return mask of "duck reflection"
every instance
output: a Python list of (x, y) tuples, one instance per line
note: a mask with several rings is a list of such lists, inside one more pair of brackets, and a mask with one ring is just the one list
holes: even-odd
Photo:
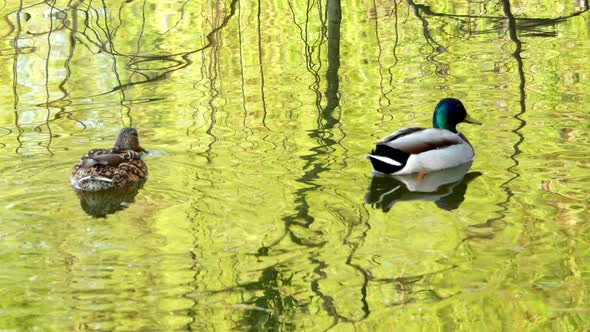
[(99, 191), (91, 191), (75, 190), (77, 195), (80, 200), (80, 204), (83, 210), (88, 214), (94, 217), (103, 218), (127, 207), (129, 203), (133, 203), (135, 197), (140, 189), (142, 188), (145, 181), (143, 181), (121, 188), (116, 188)]
[(396, 202), (403, 201), (434, 201), (439, 208), (450, 211), (456, 209), (464, 201), (464, 197), (469, 183), (482, 174), (479, 172), (473, 172), (467, 173), (472, 163), (467, 163), (456, 167), (429, 173), (421, 177), (417, 174), (399, 175), (394, 176), (377, 174), (373, 176), (365, 198), (365, 202), (384, 212), (388, 212)]

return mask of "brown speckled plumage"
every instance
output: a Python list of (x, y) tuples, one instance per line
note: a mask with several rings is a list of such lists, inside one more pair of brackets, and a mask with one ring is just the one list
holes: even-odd
[(73, 186), (77, 189), (92, 191), (106, 190), (112, 188), (119, 188), (142, 181), (147, 177), (148, 171), (147, 166), (141, 158), (138, 152), (146, 152), (139, 144), (136, 128), (123, 128), (119, 134), (112, 149), (94, 149), (87, 152), (73, 168), (71, 181)]

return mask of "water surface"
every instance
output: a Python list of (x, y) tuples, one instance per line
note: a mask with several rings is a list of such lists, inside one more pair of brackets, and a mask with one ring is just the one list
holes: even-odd
[[(0, 8), (0, 171), (0, 330), (188, 330), (211, 331), (242, 330), (370, 331), (389, 330), (584, 330), (590, 318), (590, 264), (588, 200), (590, 73), (590, 18), (586, 1), (521, 1), (439, 2), (387, 1), (342, 4), (340, 20), (337, 2), (197, 2), (191, 1), (7, 2)], [(447, 96), (459, 97), (483, 126), (460, 125), (478, 153), (471, 168), (439, 190), (428, 194), (411, 192), (402, 180), (372, 178), (369, 163), (362, 158), (376, 140), (403, 126), (429, 126), (435, 102)], [(112, 211), (87, 208), (97, 197), (80, 199), (68, 182), (72, 166), (89, 148), (110, 146), (121, 127), (137, 126), (150, 172), (148, 182), (114, 201)]]

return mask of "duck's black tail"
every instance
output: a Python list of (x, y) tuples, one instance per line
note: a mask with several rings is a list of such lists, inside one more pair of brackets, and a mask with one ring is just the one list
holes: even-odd
[(389, 146), (384, 144), (377, 144), (376, 147), (366, 158), (371, 161), (374, 171), (382, 173), (389, 174), (397, 172), (404, 168), (410, 155), (410, 154), (395, 148)]

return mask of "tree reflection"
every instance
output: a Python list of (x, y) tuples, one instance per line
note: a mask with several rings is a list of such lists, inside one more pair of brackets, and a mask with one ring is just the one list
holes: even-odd
[[(443, 300), (436, 289), (420, 290), (415, 286), (425, 275), (375, 279), (365, 261), (375, 245), (364, 242), (371, 228), (367, 206), (359, 200), (367, 184), (363, 182), (354, 189), (347, 188), (347, 159), (355, 134), (362, 136), (376, 103), (354, 105), (356, 92), (371, 94), (370, 89), (350, 88), (348, 100), (342, 99), (340, 74), (357, 70), (368, 74), (376, 68), (341, 68), (341, 50), (348, 44), (351, 52), (361, 51), (361, 45), (341, 43), (342, 10), (340, 0), (289, 2), (293, 17), (284, 30), (264, 31), (278, 26), (265, 22), (281, 18), (280, 13), (272, 12), (265, 16), (267, 3), (252, 2), (252, 21), (237, 0), (208, 2), (202, 13), (184, 13), (191, 4), (188, 0), (171, 5), (172, 17), (157, 17), (170, 23), (150, 42), (150, 1), (95, 2), (73, 1), (62, 9), (56, 8), (56, 2), (40, 2), (29, 7), (20, 2), (18, 10), (5, 17), (9, 27), (4, 37), (12, 39), (12, 57), (14, 128), (0, 128), (0, 138), (11, 134), (16, 140), (16, 153), (23, 153), (23, 122), (31, 125), (35, 134), (44, 132), (43, 153), (54, 153), (55, 121), (64, 120), (60, 124), (69, 135), (87, 127), (75, 111), (88, 107), (118, 108), (114, 120), (131, 126), (137, 115), (131, 112), (132, 107), (166, 98), (176, 98), (174, 89), (183, 84), (194, 87), (178, 92), (190, 96), (190, 104), (179, 98), (170, 104), (193, 107), (193, 123), (185, 126), (182, 110), (175, 114), (146, 114), (144, 123), (175, 127), (154, 129), (154, 135), (162, 142), (168, 141), (176, 129), (185, 129), (193, 136), (174, 146), (171, 159), (187, 154), (185, 148), (206, 140), (199, 154), (206, 157), (207, 166), (198, 169), (199, 185), (183, 173), (170, 176), (175, 181), (163, 182), (161, 186), (178, 185), (193, 206), (195, 215), (214, 207), (203, 204), (194, 198), (205, 191), (215, 200), (221, 196), (215, 185), (216, 176), (227, 170), (219, 166), (259, 168), (258, 162), (276, 161), (267, 154), (281, 154), (292, 148), (284, 159), (304, 166), (281, 165), (286, 169), (273, 179), (285, 178), (285, 196), (277, 195), (268, 200), (287, 201), (274, 221), (281, 226), (269, 232), (271, 240), (252, 250), (259, 260), (290, 250), (307, 250), (304, 260), (311, 266), (297, 286), (306, 289), (332, 325), (363, 320), (377, 310), (368, 295), (372, 283), (391, 282), (402, 296), (394, 305), (421, 299)], [(497, 60), (500, 65), (515, 63), (514, 91), (519, 93), (520, 109), (511, 114), (512, 164), (505, 170), (511, 178), (500, 185), (507, 199), (494, 207), (498, 216), (464, 231), (468, 241), (478, 235), (478, 228), (490, 227), (509, 211), (513, 181), (520, 176), (518, 168), (525, 128), (527, 63), (524, 37), (550, 37), (556, 35), (559, 23), (588, 10), (587, 2), (579, 0), (580, 12), (557, 18), (524, 18), (512, 13), (510, 1), (482, 1), (480, 6), (497, 6), (497, 14), (460, 15), (436, 11), (415, 1), (401, 2), (397, 0), (384, 4), (393, 8), (381, 18), (377, 2), (373, 3), (381, 92), (379, 111), (389, 108), (405, 96), (393, 96), (393, 90), (403, 91), (393, 77), (402, 81), (406, 66), (424, 70), (424, 66), (434, 67), (433, 73), (420, 73), (420, 78), (428, 79), (430, 74), (436, 79), (450, 75), (454, 55), (441, 57), (449, 45), (444, 38), (469, 38), (475, 35), (496, 33), (505, 37), (502, 47), (509, 50)], [(231, 292), (250, 294), (242, 301), (252, 309), (245, 312), (240, 323), (252, 330), (296, 329), (291, 318), (308, 307), (285, 289), (297, 284), (291, 266), (284, 263), (255, 270), (254, 282), (232, 287)], [(464, 201), (468, 185), (482, 173), (465, 171), (460, 177), (448, 178), (427, 191), (399, 178), (373, 177), (364, 201), (387, 213), (399, 201), (428, 200), (445, 210), (457, 209)], [(297, 59), (287, 65), (303, 67), (293, 80), (305, 80), (299, 88), (312, 96), (307, 100), (295, 94), (278, 95), (272, 79), (285, 73), (285, 66), (268, 61), (281, 45), (267, 44), (268, 38), (297, 29), (302, 39), (288, 45), (288, 56)], [(137, 193), (122, 193), (120, 200), (80, 193), (81, 205), (91, 215), (104, 216), (124, 207)], [(93, 74), (81, 75), (83, 82), (72, 82), (75, 71), (87, 70), (79, 58), (84, 60), (100, 58), (103, 66), (96, 72), (108, 78), (93, 87), (85, 82)], [(251, 136), (239, 137), (240, 128), (228, 114), (237, 109), (220, 107), (221, 102), (232, 101), (232, 91), (242, 88), (242, 106), (241, 122)], [(273, 146), (274, 151), (257, 151), (256, 162), (249, 164), (234, 156), (242, 152), (240, 144), (256, 145), (261, 141)], [(41, 107), (39, 119), (31, 121), (22, 115), (27, 89), (39, 92), (27, 98), (42, 98), (34, 105)], [(280, 108), (295, 101), (310, 107), (301, 119), (281, 119)], [(48, 11), (48, 29), (31, 30), (25, 25), (39, 18), (40, 7)], [(252, 100), (260, 100), (262, 113), (254, 115), (261, 125), (248, 127), (245, 120), (255, 113), (254, 106), (245, 107)], [(363, 107), (358, 116), (347, 124), (340, 111), (346, 100), (351, 110)], [(343, 286), (333, 279), (345, 269), (356, 283)], [(405, 21), (419, 29), (416, 39), (397, 27)], [(205, 217), (188, 232), (198, 233), (211, 218), (225, 218), (221, 213), (212, 217)], [(337, 234), (327, 234), (321, 222), (326, 219), (340, 227)], [(97, 113), (86, 117), (86, 123), (96, 120), (109, 121), (109, 115)], [(169, 39), (175, 29), (188, 21), (191, 29)], [(239, 63), (231, 23), (236, 23), (239, 42)], [(195, 17), (202, 18), (203, 35), (196, 37)], [(342, 127), (358, 120), (358, 132), (345, 132)], [(26, 78), (26, 71), (44, 71), (41, 79)], [(340, 286), (353, 295), (343, 301), (336, 290)], [(263, 194), (268, 183), (260, 181), (254, 192)], [(251, 188), (241, 189), (239, 199), (247, 200)], [(321, 256), (335, 246), (340, 256)], [(352, 63), (372, 60), (354, 56), (347, 60)], [(389, 65), (382, 58), (388, 51), (393, 55)], [(159, 96), (150, 94), (165, 81)], [(245, 91), (249, 83), (256, 91), (247, 96)], [(484, 30), (475, 23), (492, 22)], [(354, 73), (349, 84), (359, 86)], [(342, 197), (352, 192), (356, 195), (349, 201)], [(380, 44), (389, 35), (395, 42)], [(246, 68), (253, 68), (251, 77), (245, 77)], [(294, 132), (298, 143), (288, 142)], [(293, 4), (304, 6), (300, 11), (293, 10)], [(419, 49), (417, 56), (412, 55), (415, 44)], [(59, 69), (53, 77), (48, 68)], [(103, 105), (99, 98), (113, 99)], [(464, 48), (459, 56), (469, 56)], [(276, 137), (285, 134), (283, 143)], [(80, 91), (72, 87), (80, 83)], [(104, 125), (97, 121), (94, 128)], [(22, 62), (34, 58), (37, 62)]]
[(322, 119), (325, 128), (333, 128), (338, 123), (339, 119), (332, 114), (339, 104), (339, 80), (338, 71), (340, 67), (340, 27), (342, 16), (340, 0), (327, 0), (327, 19), (328, 41), (328, 50), (327, 57), (328, 67), (326, 73), (327, 86), (326, 91), (327, 105), (322, 111)]
[[(325, 243), (314, 238), (305, 238), (298, 234), (296, 227), (310, 228), (315, 221), (315, 217), (312, 213), (312, 207), (313, 194), (322, 191), (322, 185), (318, 183), (321, 173), (333, 170), (333, 159), (344, 135), (339, 127), (341, 118), (339, 111), (340, 93), (339, 89), (340, 83), (339, 71), (340, 65), (340, 26), (342, 19), (342, 12), (340, 0), (327, 0), (325, 18), (322, 22), (320, 43), (324, 42), (323, 35), (327, 30), (327, 67), (325, 75), (326, 83), (326, 89), (324, 95), (327, 103), (322, 107), (322, 96), (319, 90), (320, 82), (320, 76), (318, 70), (326, 60), (318, 59), (317, 67), (312, 56), (314, 47), (309, 44), (307, 28), (295, 23), (299, 27), (306, 52), (305, 56), (308, 70), (313, 76), (316, 81), (310, 86), (316, 92), (316, 107), (318, 108), (317, 127), (308, 134), (317, 144), (309, 150), (310, 153), (299, 157), (305, 161), (304, 173), (297, 181), (306, 185), (295, 193), (296, 212), (283, 218), (285, 229), (283, 236), (267, 246), (261, 247), (256, 254), (260, 256), (267, 256), (272, 249), (280, 244), (283, 239), (287, 239), (300, 246), (321, 250)], [(334, 296), (320, 286), (321, 282), (328, 277), (325, 269), (329, 264), (318, 256), (309, 258), (315, 267), (313, 280), (310, 285), (311, 290), (320, 298), (324, 309), (332, 318), (333, 326), (340, 322), (356, 321), (357, 317), (350, 317), (346, 314), (339, 312), (335, 304)], [(358, 238), (351, 239), (352, 229), (344, 241), (349, 245), (351, 249), (347, 256), (345, 265), (359, 271), (362, 277), (361, 286), (359, 290), (363, 314), (358, 319), (362, 319), (370, 314), (366, 298), (366, 286), (368, 282), (368, 273), (352, 262), (354, 253), (361, 245), (369, 227), (365, 225), (366, 221), (362, 217), (359, 222), (350, 225), (351, 229), (361, 224), (364, 230)], [(253, 303), (265, 305), (268, 300), (268, 296), (275, 293), (271, 291), (265, 291), (265, 295)], [(259, 312), (248, 314), (258, 317), (269, 317), (266, 313)], [(266, 276), (276, 276), (276, 273), (265, 270)], [(297, 305), (290, 299), (282, 304)], [(308, 24), (309, 16), (304, 21)], [(318, 57), (321, 52), (317, 50)]]
[(280, 272), (279, 267), (271, 266), (263, 270), (257, 282), (254, 282), (242, 285), (242, 288), (256, 294), (262, 291), (262, 295), (244, 301), (245, 304), (252, 308), (244, 314), (241, 324), (247, 326), (248, 331), (296, 331), (296, 326), (290, 317), (294, 316), (295, 312), (300, 309), (296, 299), (290, 294), (284, 292), (283, 289), (288, 289), (291, 285), (292, 275), (286, 276)]

